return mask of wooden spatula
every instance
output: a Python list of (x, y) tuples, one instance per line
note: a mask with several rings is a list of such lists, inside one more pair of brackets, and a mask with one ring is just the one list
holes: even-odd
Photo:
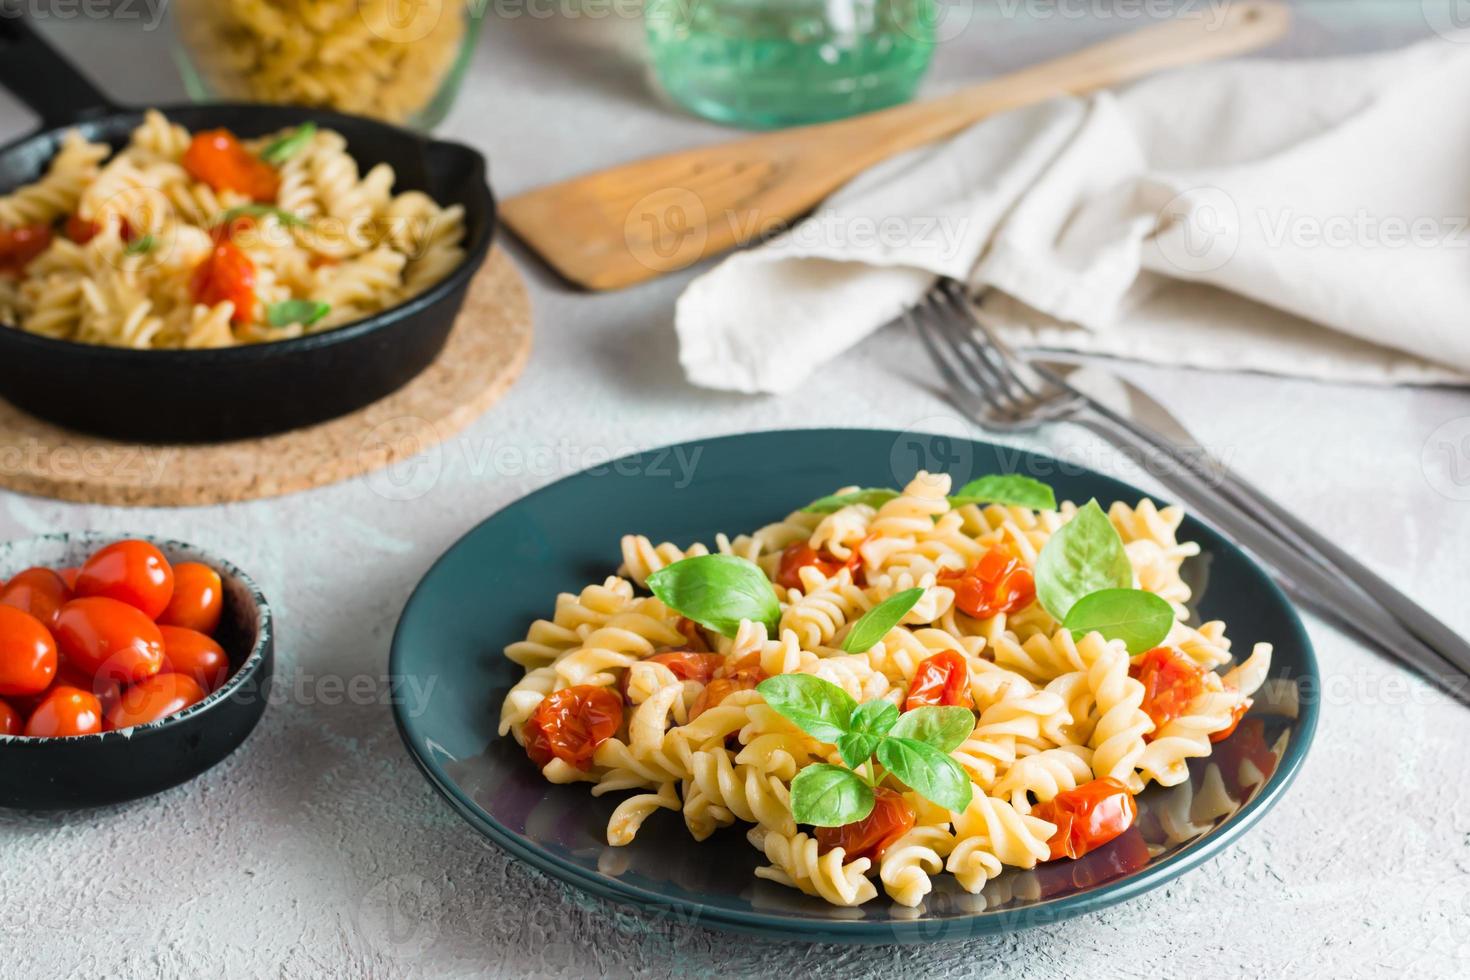
[(1290, 23), (1289, 9), (1274, 0), (1233, 0), (1214, 15), (1183, 18), (1125, 35), (1064, 57), (927, 102), (911, 104), (837, 122), (773, 132), (727, 143), (654, 157), (534, 190), (503, 202), (502, 215), (514, 232), (568, 279), (591, 290), (619, 289), (688, 266), (701, 259), (762, 238), (807, 212), (845, 182), (885, 158), (954, 133), (990, 115), (1066, 93), (1082, 93), (1133, 80), (1161, 70), (1247, 52), (1283, 37)]

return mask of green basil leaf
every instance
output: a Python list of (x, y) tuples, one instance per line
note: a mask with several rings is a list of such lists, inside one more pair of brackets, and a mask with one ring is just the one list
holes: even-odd
[(292, 213), (270, 205), (256, 203), (238, 206), (229, 209), (220, 214), (214, 221), (215, 226), (226, 225), (240, 217), (259, 217), (273, 215), (285, 226), (304, 226), (308, 223), (303, 219)]
[(1171, 631), (1175, 618), (1174, 609), (1165, 599), (1148, 591), (1133, 589), (1105, 589), (1084, 597), (1073, 605), (1062, 624), (1078, 639), (1091, 632), (1101, 633), (1107, 640), (1124, 640), (1130, 654), (1140, 654), (1159, 646)]
[(828, 764), (815, 764), (803, 768), (792, 781), (790, 798), (793, 818), (798, 823), (822, 827), (839, 827), (865, 818), (871, 813), (874, 805), (873, 789), (852, 770)]
[(1049, 485), (1025, 476), (996, 474), (981, 477), (967, 484), (949, 499), (952, 506), (988, 503), (1029, 508), (1035, 510), (1055, 510), (1057, 506), (1054, 491)]
[(850, 627), (841, 648), (847, 653), (865, 653), (884, 638), (913, 608), (924, 595), (924, 588), (914, 588), (894, 595), (867, 612)]
[(965, 770), (947, 754), (924, 742), (889, 736), (882, 741), (877, 750), (879, 761), (893, 775), (922, 796), (951, 811), (963, 811), (969, 805), (972, 795), (972, 784)]
[(144, 234), (143, 236), (128, 243), (125, 248), (125, 254), (130, 255), (135, 255), (144, 254), (152, 250), (155, 244), (155, 238), (150, 234)]
[(881, 736), (887, 734), (899, 719), (899, 709), (888, 700), (878, 699), (861, 704), (853, 713), (849, 725), (851, 732), (868, 733)]
[(850, 731), (850, 720), (858, 707), (857, 703), (837, 685), (808, 674), (783, 674), (763, 680), (756, 688), (769, 705), (808, 734), (822, 742), (835, 744), (838, 738)]
[(803, 508), (803, 512), (823, 514), (831, 513), (853, 504), (864, 504), (876, 508), (900, 496), (896, 490), (881, 488), (866, 488), (839, 495), (830, 495), (817, 500)]
[(861, 732), (850, 732), (839, 737), (835, 744), (844, 763), (855, 769), (861, 766), (871, 758), (883, 736)]
[(1037, 595), (1043, 606), (1056, 620), (1063, 623), (1074, 604), (1092, 593), (1107, 589), (1123, 589), (1132, 587), (1133, 572), (1121, 538), (1095, 499), (1085, 506), (1046, 543), (1037, 559), (1035, 574)]
[(647, 581), (650, 590), (670, 608), (706, 628), (727, 637), (734, 637), (742, 618), (766, 625), (769, 635), (775, 635), (780, 619), (780, 608), (773, 586), (758, 566), (742, 558), (716, 554), (685, 559), (667, 566), (649, 577)]
[(958, 748), (974, 731), (976, 720), (972, 710), (957, 706), (931, 706), (917, 708), (904, 713), (888, 734), (893, 737), (922, 742), (946, 754)]
[(308, 121), (291, 132), (271, 143), (261, 152), (260, 157), (263, 161), (274, 166), (279, 166), (306, 147), (314, 137), (317, 128), (315, 123)]
[(327, 302), (301, 299), (290, 299), (271, 304), (267, 308), (267, 320), (271, 327), (281, 327), (298, 323), (307, 326), (315, 324), (330, 312), (331, 306)]

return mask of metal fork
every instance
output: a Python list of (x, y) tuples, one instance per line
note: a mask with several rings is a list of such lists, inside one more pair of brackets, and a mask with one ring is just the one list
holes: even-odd
[(1161, 478), (1201, 515), (1258, 554), (1295, 595), (1337, 625), (1364, 638), (1395, 659), (1403, 661), (1466, 704), (1470, 704), (1470, 646), (1445, 625), (1202, 450), (1171, 417), (1178, 440), (1169, 439), (1067, 382), (1060, 374), (1021, 359), (974, 312), (962, 284), (944, 278), (904, 318), (913, 325), (945, 381), (952, 404), (978, 425), (1003, 432), (1029, 431), (1049, 422), (1068, 421), (1085, 427), (1126, 451), (1169, 464)]

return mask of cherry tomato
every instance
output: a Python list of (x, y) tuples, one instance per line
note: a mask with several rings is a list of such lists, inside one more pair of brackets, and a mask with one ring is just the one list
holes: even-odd
[(1268, 777), (1273, 773), (1277, 763), (1276, 756), (1266, 743), (1264, 721), (1259, 717), (1245, 718), (1232, 737), (1221, 742), (1213, 752), (1211, 758), (1218, 763), (1227, 788), (1231, 795), (1238, 798), (1250, 787), (1242, 774), (1242, 769), (1247, 763), (1264, 777)]
[(963, 656), (955, 650), (947, 650), (928, 658), (919, 664), (903, 705), (904, 712), (926, 706), (956, 706), (971, 707), (972, 701), (969, 687), (968, 666)]
[(1237, 729), (1241, 721), (1253, 703), (1251, 698), (1244, 698), (1232, 711), (1232, 721), (1228, 727), (1210, 735), (1210, 742), (1215, 743), (1222, 742), (1231, 736)]
[(216, 690), (228, 678), (230, 666), (227, 655), (218, 643), (203, 633), (190, 629), (168, 625), (160, 625), (159, 630), (162, 637), (166, 670), (191, 677), (206, 691)]
[(1008, 547), (998, 546), (989, 550), (974, 566), (959, 573), (946, 573), (940, 576), (939, 583), (951, 587), (955, 593), (955, 604), (961, 611), (974, 618), (983, 619), (999, 614), (1016, 612), (1031, 603), (1035, 597), (1035, 585), (1032, 573)]
[(39, 694), (51, 685), (57, 671), (57, 647), (50, 632), (39, 620), (27, 613), (8, 605), (0, 606), (0, 695), (24, 697)]
[(724, 657), (718, 654), (683, 651), (671, 651), (650, 656), (647, 661), (666, 665), (679, 680), (693, 680), (706, 684), (718, 669), (724, 666)]
[(80, 574), (80, 567), (69, 567), (60, 570), (60, 574), (70, 590), (75, 591), (76, 582)]
[(100, 703), (94, 695), (84, 690), (66, 686), (58, 686), (50, 691), (32, 713), (25, 729), (25, 735), (31, 737), (58, 737), (95, 734), (102, 730), (102, 712)]
[(841, 846), (844, 850), (847, 862), (865, 857), (876, 863), (881, 859), (887, 848), (915, 826), (918, 816), (913, 806), (900, 794), (883, 786), (874, 790), (875, 800), (872, 812), (861, 820), (838, 827), (816, 827), (814, 833), (821, 854)]
[(1037, 805), (1032, 815), (1058, 826), (1049, 842), (1051, 861), (1066, 857), (1075, 859), (1116, 838), (1133, 825), (1137, 817), (1137, 803), (1122, 782), (1110, 777), (1094, 780), (1060, 794), (1051, 801)]
[(277, 171), (245, 148), (232, 132), (224, 128), (196, 133), (183, 156), (182, 164), (191, 177), (207, 184), (216, 191), (235, 191), (261, 202), (275, 201), (279, 187), (279, 177)]
[(1160, 647), (1149, 651), (1130, 667), (1130, 675), (1142, 683), (1145, 691), (1142, 709), (1154, 723), (1154, 731), (1145, 737), (1151, 740), (1166, 724), (1181, 715), (1193, 699), (1204, 692), (1203, 671), (1189, 658), (1166, 647)]
[(97, 222), (86, 219), (75, 213), (68, 216), (64, 229), (65, 236), (73, 242), (79, 244), (85, 244), (92, 240), (100, 231), (101, 227)]
[(787, 547), (782, 555), (775, 583), (785, 588), (801, 589), (800, 569), (807, 567), (816, 567), (824, 577), (830, 578), (844, 568), (850, 569), (856, 583), (862, 569), (862, 560), (858, 549), (854, 548), (850, 559), (843, 561), (824, 549), (819, 552), (803, 541)]
[(31, 568), (18, 573), (0, 592), (0, 605), (10, 606), (31, 614), (49, 628), (54, 627), (61, 606), (72, 598), (71, 591), (63, 577), (48, 568)]
[(48, 248), (53, 238), (52, 230), (48, 225), (38, 224), (13, 228), (0, 227), (0, 272), (20, 274), (30, 262)]
[(760, 664), (759, 653), (751, 653), (732, 664), (719, 667), (690, 707), (689, 717), (691, 721), (707, 710), (721, 703), (725, 698), (738, 691), (754, 689), (767, 677)]
[(174, 572), (164, 555), (152, 544), (139, 540), (123, 540), (107, 546), (95, 553), (83, 566), (77, 579), (76, 592), (78, 597), (106, 597), (126, 603), (140, 610), (150, 619), (155, 619), (169, 606), (174, 588)]
[(0, 701), (0, 735), (18, 735), (22, 733), (24, 726), (21, 716), (12, 706), (4, 701)]
[(179, 712), (205, 698), (205, 692), (192, 677), (175, 673), (164, 673), (149, 678), (124, 690), (117, 703), (107, 713), (106, 720), (108, 729), (123, 729), (154, 722)]
[(233, 242), (224, 241), (217, 244), (207, 258), (196, 268), (191, 280), (191, 292), (196, 302), (211, 306), (227, 301), (234, 303), (234, 312), (231, 318), (231, 323), (245, 323), (253, 319), (256, 301), (255, 288), (257, 272), (254, 262)]
[(609, 688), (581, 685), (555, 692), (543, 700), (526, 724), (524, 731), (527, 753), (538, 766), (544, 766), (554, 758), (558, 758), (580, 770), (590, 769), (596, 748), (617, 732), (623, 721), (623, 700)]
[(222, 580), (215, 570), (201, 563), (185, 562), (174, 566), (174, 589), (167, 607), (157, 618), (158, 624), (181, 627), (212, 635), (219, 625), (223, 604)]
[(163, 641), (158, 627), (138, 609), (114, 599), (103, 597), (89, 597), (72, 600), (62, 608), (54, 635), (61, 651), (79, 670), (102, 680), (116, 680), (124, 684), (140, 682), (158, 673), (164, 665)]

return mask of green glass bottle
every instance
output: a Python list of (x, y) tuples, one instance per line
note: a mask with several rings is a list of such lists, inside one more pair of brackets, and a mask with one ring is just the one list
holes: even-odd
[(929, 65), (934, 47), (937, 0), (647, 0), (645, 15), (654, 71), (671, 98), (697, 114), (744, 127), (769, 128), (831, 120), (903, 103), (912, 98)]

